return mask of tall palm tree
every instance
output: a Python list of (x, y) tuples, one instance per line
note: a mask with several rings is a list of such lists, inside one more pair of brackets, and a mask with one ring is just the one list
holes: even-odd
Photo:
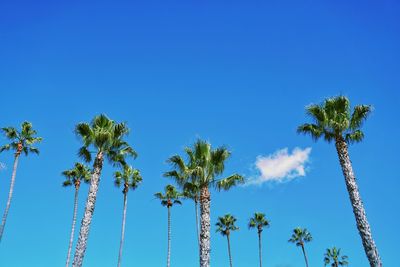
[(17, 169), (19, 158), (22, 152), (27, 156), (27, 155), (31, 153), (35, 154), (39, 154), (38, 148), (34, 147), (35, 143), (42, 142), (42, 137), (36, 137), (37, 132), (32, 128), (32, 124), (29, 122), (23, 122), (21, 125), (21, 130), (18, 130), (13, 127), (5, 127), (1, 129), (5, 136), (5, 137), (11, 142), (0, 147), (0, 152), (11, 150), (15, 151), (14, 156), (14, 162), (9, 193), (7, 202), (5, 210), (3, 215), (2, 222), (0, 228), (0, 241), (1, 241), (11, 203), (14, 187), (16, 176)]
[(122, 192), (124, 197), (122, 226), (119, 252), (118, 261), (118, 267), (121, 266), (123, 246), (124, 242), (125, 231), (125, 227), (127, 208), (127, 196), (129, 189), (134, 190), (137, 188), (142, 181), (142, 178), (139, 170), (132, 168), (131, 166), (125, 165), (123, 168), (123, 172), (118, 171), (114, 173), (115, 181), (116, 186), (120, 187), (122, 184), (123, 188)]
[(347, 266), (348, 264), (348, 256), (344, 255), (341, 255), (341, 250), (336, 248), (337, 247), (334, 247), (330, 249), (329, 248), (327, 249), (325, 254), (324, 255), (324, 266), (325, 266), (331, 263), (331, 267)]
[(211, 200), (210, 187), (214, 187), (218, 190), (228, 190), (233, 187), (244, 182), (244, 177), (238, 174), (234, 174), (224, 178), (218, 178), (223, 173), (225, 166), (225, 161), (230, 157), (231, 153), (226, 147), (219, 147), (213, 150), (210, 143), (198, 139), (191, 148), (185, 148), (185, 152), (189, 159), (189, 162), (186, 166), (183, 159), (178, 155), (172, 156), (176, 160), (172, 161), (174, 169), (187, 175), (180, 176), (181, 180), (177, 183), (194, 182), (199, 189), (200, 215), (200, 267), (210, 267), (210, 210)]
[(259, 245), (259, 259), (260, 267), (262, 267), (262, 243), (261, 236), (263, 229), (270, 226), (270, 221), (266, 219), (265, 214), (263, 213), (254, 213), (253, 217), (251, 218), (250, 219), (248, 225), (249, 229), (257, 229)]
[(167, 207), (168, 213), (168, 238), (167, 257), (167, 267), (170, 267), (170, 263), (171, 243), (171, 207), (175, 204), (181, 204), (181, 201), (179, 200), (182, 195), (173, 185), (167, 185), (165, 188), (165, 193), (159, 192), (154, 194), (154, 196), (160, 200), (161, 200), (162, 207), (163, 206)]
[(90, 186), (84, 214), (81, 225), (78, 241), (75, 250), (74, 258), (72, 267), (81, 267), (83, 263), (83, 259), (85, 254), (90, 227), (91, 222), (94, 211), (96, 199), (104, 158), (105, 157), (114, 165), (126, 165), (125, 160), (126, 156), (131, 156), (136, 157), (137, 155), (133, 148), (123, 138), (128, 134), (129, 130), (125, 123), (117, 123), (106, 116), (102, 114), (95, 117), (91, 123), (79, 123), (76, 127), (76, 135), (82, 139), (83, 145), (79, 150), (78, 154), (89, 163), (92, 157), (91, 152), (96, 154), (93, 166), (93, 173), (90, 182)]
[(65, 178), (63, 185), (64, 187), (73, 186), (75, 187), (74, 202), (73, 216), (71, 230), (69, 243), (66, 262), (66, 267), (69, 266), (72, 247), (73, 242), (77, 215), (78, 205), (78, 194), (80, 186), (82, 181), (86, 183), (90, 181), (91, 171), (88, 167), (81, 163), (75, 163), (74, 167), (71, 169), (63, 171), (62, 174)]
[(288, 241), (292, 243), (296, 244), (296, 246), (300, 246), (302, 250), (306, 265), (308, 267), (308, 261), (305, 249), (305, 243), (312, 241), (312, 237), (311, 235), (306, 228), (300, 228), (298, 227), (293, 230), (293, 233), (291, 237)]
[(361, 126), (373, 109), (370, 105), (358, 105), (351, 111), (349, 98), (342, 96), (326, 99), (323, 103), (318, 105), (314, 104), (310, 105), (306, 108), (307, 113), (313, 121), (313, 123), (307, 123), (298, 127), (298, 133), (309, 134), (315, 141), (322, 137), (329, 143), (334, 141), (347, 188), (355, 217), (358, 230), (361, 237), (363, 246), (371, 267), (383, 266), (372, 235), (370, 227), (359, 191), (348, 150), (348, 145), (354, 143), (362, 141), (364, 134), (361, 130)]
[(226, 236), (227, 238), (228, 252), (230, 267), (232, 267), (232, 259), (230, 243), (230, 233), (239, 229), (235, 224), (237, 219), (233, 216), (231, 214), (227, 214), (222, 217), (218, 217), (218, 221), (216, 224), (216, 228), (217, 226), (216, 232), (220, 232), (222, 236)]

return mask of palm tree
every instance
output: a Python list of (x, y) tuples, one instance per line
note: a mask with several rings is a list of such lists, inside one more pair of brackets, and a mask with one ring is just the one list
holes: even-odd
[(227, 214), (222, 217), (218, 217), (218, 221), (216, 224), (217, 227), (216, 232), (220, 232), (222, 236), (226, 236), (227, 238), (228, 251), (230, 267), (232, 267), (232, 260), (230, 244), (230, 233), (239, 229), (235, 224), (235, 223), (237, 219), (233, 216), (231, 214)]
[(15, 151), (14, 158), (14, 162), (8, 198), (5, 210), (3, 215), (2, 222), (0, 229), (0, 241), (1, 241), (11, 203), (14, 187), (16, 176), (17, 169), (19, 158), (22, 152), (27, 156), (30, 153), (39, 154), (39, 150), (33, 144), (43, 141), (41, 137), (36, 137), (37, 132), (32, 128), (32, 124), (29, 122), (23, 122), (21, 125), (21, 130), (19, 131), (13, 127), (9, 127), (1, 128), (1, 130), (9, 141), (11, 142), (0, 147), (0, 152), (7, 151), (11, 149)]
[[(184, 160), (178, 155), (173, 156), (170, 159), (174, 168), (185, 175), (181, 175), (177, 182), (182, 183), (190, 182), (195, 184), (199, 188), (200, 216), (200, 267), (210, 267), (210, 208), (211, 200), (210, 187), (214, 187), (218, 190), (228, 190), (233, 187), (244, 182), (243, 176), (236, 174), (220, 179), (216, 179), (223, 173), (225, 166), (225, 162), (232, 153), (225, 147), (219, 147), (213, 150), (211, 146), (207, 141), (198, 140), (193, 146), (192, 148), (185, 148), (185, 153), (188, 155), (189, 161), (188, 165), (184, 164)], [(169, 175), (176, 179), (173, 175)], [(171, 160), (174, 157), (174, 161)]]
[(270, 225), (270, 221), (266, 219), (265, 214), (263, 213), (254, 213), (254, 215), (251, 219), (250, 217), (249, 223), (248, 225), (249, 229), (257, 228), (259, 245), (259, 257), (260, 267), (262, 267), (262, 245), (261, 234), (263, 230), (263, 228), (271, 226)]
[(69, 243), (67, 255), (66, 266), (67, 267), (69, 266), (70, 259), (73, 241), (74, 239), (75, 226), (76, 222), (78, 205), (78, 194), (81, 183), (81, 181), (86, 182), (86, 183), (90, 181), (91, 173), (90, 169), (82, 163), (75, 163), (73, 168), (62, 172), (62, 175), (67, 179), (63, 182), (63, 186), (66, 187), (74, 185), (75, 189), (74, 202), (73, 216), (71, 230)]
[(167, 185), (165, 188), (165, 193), (159, 192), (154, 194), (155, 197), (161, 200), (161, 205), (167, 207), (168, 211), (168, 237), (167, 258), (167, 267), (171, 266), (170, 265), (171, 240), (171, 207), (175, 204), (181, 204), (181, 202), (179, 199), (182, 195), (182, 194), (178, 192), (176, 188), (172, 185)]
[(298, 227), (293, 230), (293, 233), (291, 237), (288, 241), (289, 242), (294, 243), (302, 248), (302, 250), (306, 265), (308, 267), (308, 261), (305, 249), (305, 243), (312, 241), (312, 237), (311, 235), (306, 228), (300, 228)]
[(116, 186), (120, 187), (123, 184), (123, 188), (122, 192), (124, 196), (123, 212), (122, 227), (121, 233), (120, 246), (118, 260), (118, 267), (121, 266), (123, 246), (124, 242), (125, 228), (126, 217), (127, 207), (127, 196), (129, 189), (134, 190), (137, 188), (142, 181), (142, 177), (138, 169), (133, 169), (131, 166), (125, 165), (122, 172), (118, 171), (114, 173), (115, 181)]
[(358, 105), (351, 111), (349, 98), (342, 96), (326, 99), (323, 103), (318, 105), (314, 104), (310, 105), (306, 108), (308, 114), (314, 122), (304, 124), (298, 127), (298, 133), (309, 134), (315, 141), (322, 137), (329, 143), (334, 141), (347, 188), (355, 217), (358, 230), (362, 240), (363, 246), (371, 267), (383, 266), (377, 250), (366, 215), (365, 211), (353, 170), (348, 150), (348, 144), (350, 144), (362, 141), (364, 134), (361, 130), (361, 126), (373, 109), (370, 105)]
[[(78, 154), (89, 163), (92, 157), (91, 152), (96, 154), (93, 166), (93, 173), (90, 182), (90, 186), (84, 214), (81, 225), (78, 241), (75, 250), (74, 258), (72, 267), (81, 267), (86, 250), (91, 221), (93, 216), (98, 188), (100, 180), (101, 173), (103, 166), (104, 157), (108, 158), (109, 162), (115, 165), (126, 165), (125, 160), (126, 156), (131, 156), (136, 157), (137, 155), (133, 149), (123, 138), (128, 134), (129, 130), (125, 123), (117, 123), (110, 119), (104, 115), (98, 115), (93, 119), (91, 123), (79, 123), (76, 127), (76, 135), (82, 139), (83, 145), (79, 150)], [(93, 151), (88, 150), (93, 148)]]
[(348, 256), (344, 255), (342, 256), (340, 253), (341, 250), (336, 248), (337, 247), (334, 247), (330, 249), (329, 248), (327, 249), (325, 254), (324, 255), (324, 266), (325, 266), (331, 263), (331, 267), (347, 266), (348, 264), (348, 260), (347, 262)]

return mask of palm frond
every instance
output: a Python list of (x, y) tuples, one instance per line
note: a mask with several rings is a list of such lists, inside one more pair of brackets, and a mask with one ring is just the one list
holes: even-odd
[(220, 180), (216, 182), (216, 187), (219, 191), (222, 190), (228, 190), (234, 186), (236, 186), (240, 184), (243, 184), (245, 181), (244, 177), (238, 174), (234, 174), (226, 178)]

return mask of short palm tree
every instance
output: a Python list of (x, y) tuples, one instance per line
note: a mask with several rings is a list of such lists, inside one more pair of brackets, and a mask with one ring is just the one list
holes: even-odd
[(218, 217), (218, 221), (216, 224), (216, 228), (217, 226), (216, 232), (220, 232), (222, 236), (226, 236), (227, 238), (228, 252), (230, 267), (232, 267), (232, 259), (230, 241), (230, 233), (239, 229), (235, 224), (237, 219), (233, 216), (231, 214), (227, 214), (222, 217)]
[(270, 225), (270, 221), (266, 219), (265, 214), (263, 213), (254, 213), (253, 217), (251, 219), (250, 217), (249, 223), (248, 225), (249, 229), (257, 229), (259, 245), (259, 259), (260, 267), (262, 267), (262, 241), (261, 239), (263, 228), (269, 227)]
[(123, 208), (123, 214), (121, 235), (119, 252), (118, 261), (118, 267), (121, 266), (123, 246), (124, 242), (125, 230), (126, 217), (127, 209), (127, 196), (129, 189), (134, 190), (137, 188), (142, 181), (142, 178), (139, 170), (132, 168), (131, 166), (125, 165), (123, 168), (123, 172), (118, 171), (114, 173), (116, 187), (124, 186), (122, 192), (124, 197)]
[(73, 242), (76, 222), (78, 206), (78, 194), (80, 186), (82, 181), (86, 183), (90, 181), (91, 171), (88, 167), (81, 163), (75, 163), (73, 168), (62, 172), (62, 174), (65, 178), (63, 185), (64, 187), (73, 186), (75, 187), (74, 202), (73, 216), (71, 230), (69, 243), (67, 255), (66, 266), (67, 267), (69, 266), (70, 259), (72, 247)]
[(334, 247), (330, 249), (329, 248), (327, 249), (325, 254), (324, 255), (324, 266), (326, 266), (331, 263), (331, 267), (347, 266), (348, 264), (348, 257), (345, 255), (341, 255), (341, 250), (335, 247)]
[(13, 150), (14, 152), (14, 162), (8, 198), (5, 210), (3, 215), (2, 222), (0, 228), (0, 241), (1, 241), (11, 203), (14, 187), (15, 182), (18, 163), (20, 154), (24, 153), (26, 156), (31, 153), (35, 154), (39, 154), (39, 150), (33, 146), (37, 143), (42, 141), (42, 137), (36, 137), (37, 132), (32, 128), (32, 124), (29, 122), (23, 122), (21, 125), (21, 130), (18, 130), (13, 127), (6, 127), (1, 129), (5, 136), (5, 137), (11, 142), (0, 147), (0, 153), (4, 151)]
[(183, 159), (178, 154), (170, 158), (174, 168), (179, 173), (185, 174), (177, 178), (170, 174), (180, 184), (184, 184), (188, 182), (196, 185), (199, 189), (200, 217), (200, 267), (210, 267), (210, 225), (210, 210), (211, 200), (210, 187), (214, 187), (218, 190), (228, 190), (233, 187), (244, 182), (244, 177), (238, 174), (234, 174), (224, 178), (218, 178), (223, 172), (225, 168), (225, 161), (230, 157), (231, 153), (226, 147), (219, 147), (213, 150), (210, 143), (205, 141), (199, 140), (190, 148), (185, 148), (185, 152), (189, 160), (188, 164), (185, 164)]
[(366, 215), (357, 184), (348, 151), (348, 145), (354, 143), (362, 141), (364, 134), (361, 130), (361, 126), (371, 112), (372, 108), (370, 105), (358, 105), (351, 111), (349, 98), (342, 96), (326, 99), (323, 103), (318, 105), (314, 104), (310, 105), (306, 108), (308, 114), (314, 123), (307, 123), (299, 126), (298, 131), (300, 133), (309, 134), (315, 141), (322, 137), (329, 143), (334, 141), (347, 188), (355, 217), (358, 230), (361, 237), (363, 246), (371, 267), (383, 266), (377, 250)]
[(296, 244), (296, 246), (300, 246), (302, 250), (306, 265), (308, 267), (308, 260), (305, 249), (305, 243), (312, 241), (312, 237), (311, 235), (306, 228), (300, 228), (298, 227), (293, 230), (293, 233), (291, 237), (288, 241), (292, 243)]
[(92, 157), (91, 153), (95, 153), (95, 159), (93, 165), (93, 173), (90, 182), (90, 186), (84, 214), (81, 224), (79, 236), (75, 250), (74, 258), (72, 267), (81, 267), (83, 263), (83, 259), (85, 254), (91, 221), (93, 216), (103, 163), (105, 157), (114, 165), (125, 165), (125, 157), (132, 156), (136, 157), (136, 153), (133, 149), (123, 138), (128, 134), (129, 130), (125, 123), (117, 123), (104, 115), (98, 115), (93, 119), (91, 123), (79, 123), (76, 127), (76, 135), (82, 139), (83, 145), (80, 149), (78, 154), (87, 162), (91, 161)]
[(160, 192), (154, 194), (155, 197), (161, 201), (162, 206), (163, 206), (167, 207), (168, 213), (168, 237), (167, 256), (167, 267), (170, 267), (171, 242), (171, 207), (175, 204), (181, 204), (181, 201), (179, 200), (182, 196), (182, 194), (172, 185), (168, 185), (165, 187), (165, 191), (164, 193)]

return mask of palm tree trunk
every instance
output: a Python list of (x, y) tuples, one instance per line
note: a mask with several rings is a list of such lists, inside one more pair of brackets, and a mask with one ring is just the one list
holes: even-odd
[(118, 260), (118, 265), (116, 266), (120, 267), (121, 266), (122, 256), (123, 246), (124, 242), (125, 228), (126, 219), (127, 207), (127, 192), (124, 192), (124, 196), (123, 213), (122, 226), (120, 244)]
[(74, 258), (72, 266), (75, 267), (81, 267), (83, 263), (83, 259), (85, 254), (90, 227), (91, 222), (94, 211), (97, 193), (98, 190), (103, 163), (103, 156), (102, 152), (99, 152), (96, 157), (93, 167), (94, 171), (90, 182), (90, 186), (84, 214), (82, 221), (78, 241), (75, 250)]
[(167, 267), (170, 267), (170, 261), (171, 239), (171, 208), (172, 207), (168, 206), (168, 235), (168, 239), (167, 256)]
[(305, 245), (301, 245), (302, 250), (306, 265), (306, 267), (308, 267), (308, 261), (304, 246)]
[(231, 249), (230, 246), (230, 238), (228, 233), (227, 237), (228, 249), (229, 260), (230, 266), (231, 267), (233, 266), (232, 263)]
[(0, 241), (1, 241), (7, 218), (11, 203), (14, 187), (16, 176), (17, 169), (20, 153), (18, 150), (15, 156), (12, 175), (11, 180), (11, 186), (10, 184), (9, 194), (5, 210), (3, 215), (2, 222), (0, 229)]
[(200, 231), (200, 267), (210, 267), (210, 209), (211, 199), (209, 190), (207, 186), (201, 187), (200, 198), (200, 222), (201, 226)]
[(259, 247), (259, 257), (260, 267), (262, 267), (262, 244), (261, 235), (261, 231), (258, 231), (258, 235)]
[(79, 186), (75, 188), (74, 203), (73, 216), (71, 230), (69, 244), (66, 262), (66, 267), (68, 267), (69, 266), (71, 253), (74, 237), (75, 228), (77, 215), (78, 199)]
[(380, 259), (377, 248), (373, 239), (369, 223), (368, 222), (365, 211), (358, 188), (352, 166), (349, 156), (347, 143), (342, 139), (336, 139), (336, 148), (338, 155), (343, 174), (345, 178), (346, 185), (355, 217), (358, 230), (361, 237), (363, 246), (371, 267), (381, 267), (382, 265), (381, 259)]

